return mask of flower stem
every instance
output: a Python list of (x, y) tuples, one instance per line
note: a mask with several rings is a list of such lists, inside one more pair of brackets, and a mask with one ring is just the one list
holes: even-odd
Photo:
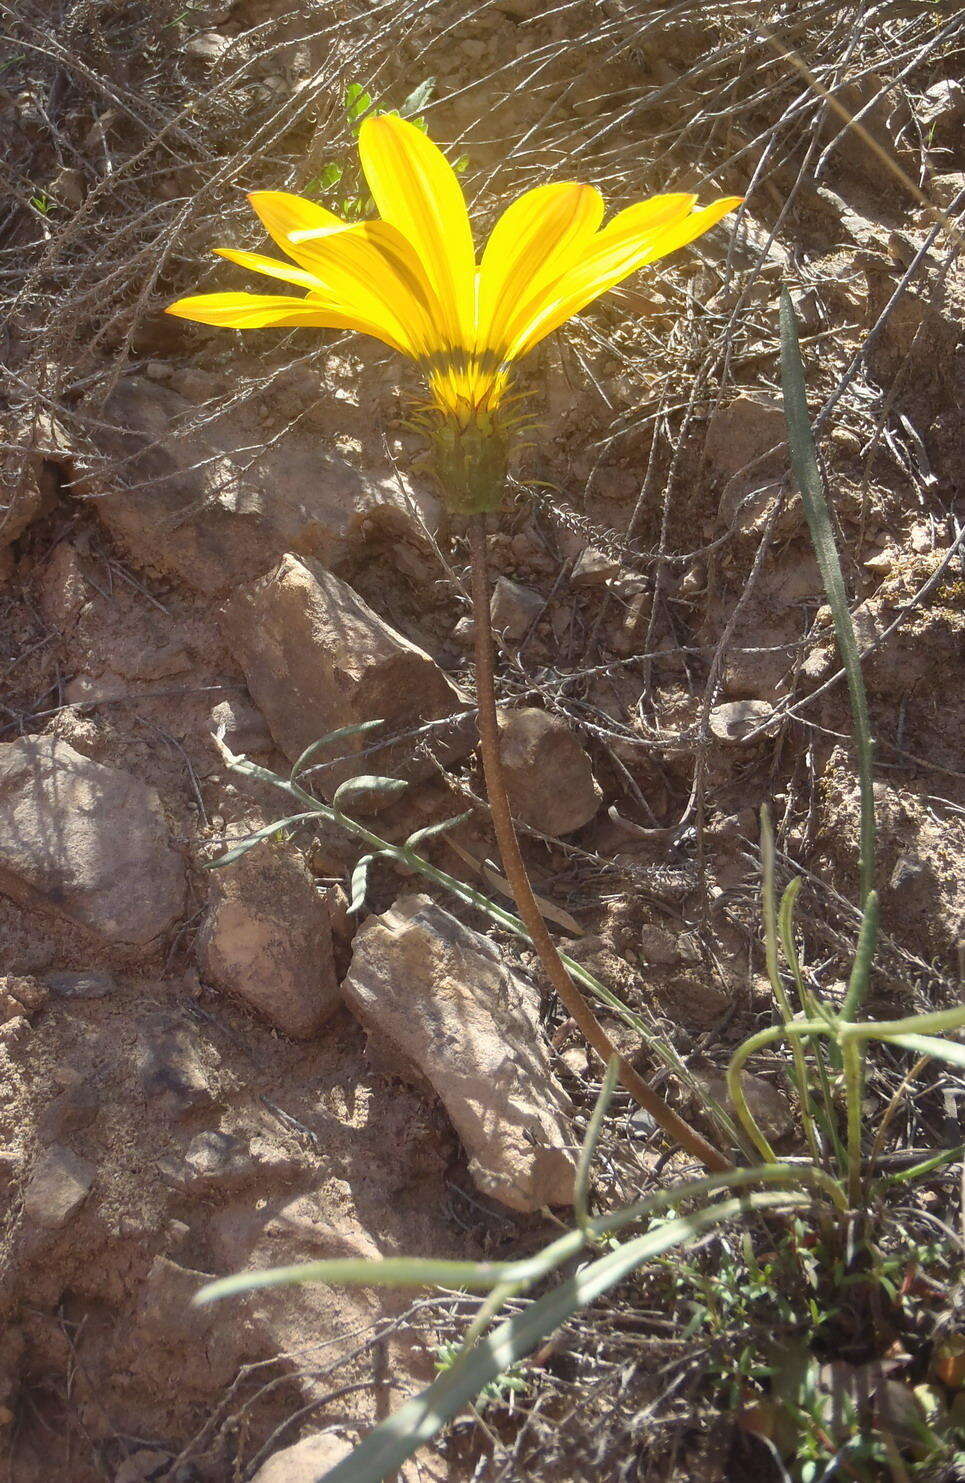
[(618, 1053), (564, 966), (543, 919), (519, 847), (511, 813), (500, 756), (495, 691), (485, 515), (475, 515), (468, 522), (475, 629), (475, 658), (480, 748), (493, 825), (505, 873), (518, 910), (548, 979), (585, 1039), (605, 1064), (616, 1055), (620, 1082), (639, 1105), (651, 1115), (669, 1137), (711, 1171), (728, 1171), (733, 1167), (729, 1160), (686, 1122), (641, 1078), (631, 1065)]

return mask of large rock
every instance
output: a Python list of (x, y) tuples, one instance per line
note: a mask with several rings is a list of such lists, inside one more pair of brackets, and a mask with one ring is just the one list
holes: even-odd
[(78, 489), (92, 500), (104, 525), (140, 566), (174, 577), (203, 594), (215, 595), (268, 570), (286, 550), (313, 556), (329, 567), (341, 561), (372, 524), (385, 532), (419, 540), (423, 528), (436, 529), (439, 508), (430, 494), (398, 480), (364, 475), (349, 464), (320, 450), (318, 438), (295, 430), (265, 447), (263, 431), (250, 409), (236, 409), (207, 423), (202, 431), (185, 433), (178, 428), (195, 414), (191, 403), (173, 392), (138, 377), (122, 381), (105, 406), (97, 431), (97, 446), (107, 461), (85, 473)]
[(93, 1183), (95, 1172), (93, 1166), (65, 1147), (54, 1145), (43, 1152), (35, 1165), (25, 1188), (23, 1207), (25, 1219), (33, 1225), (52, 1230), (63, 1227), (84, 1202)]
[(387, 913), (369, 918), (356, 935), (351, 966), (342, 986), (345, 999), (378, 1044), (380, 1038), (438, 1094), (469, 1155), (471, 1172), (480, 1189), (513, 1209), (526, 1212), (572, 1203), (574, 1168), (570, 1105), (551, 1068), (540, 1030), (538, 994), (506, 967), (497, 948), (422, 894), (402, 898)]
[(572, 832), (589, 822), (597, 812), (603, 794), (592, 774), (589, 760), (573, 731), (556, 715), (531, 707), (500, 711), (498, 718), (501, 755), (506, 783), (513, 812), (518, 819), (545, 834), (559, 836)]
[(287, 1034), (301, 1039), (313, 1036), (341, 1003), (335, 974), (329, 914), (306, 869), (295, 856), (271, 845), (260, 845), (247, 852), (231, 865), (212, 871), (210, 910), (200, 938), (200, 960), (205, 978), (242, 999)]
[[(392, 737), (454, 712), (461, 705), (460, 695), (431, 657), (384, 622), (351, 587), (316, 563), (288, 553), (269, 575), (242, 588), (222, 609), (226, 639), (246, 674), (249, 690), (281, 750), (294, 762), (307, 746), (334, 730), (376, 718), (384, 722), (377, 737)], [(377, 738), (371, 731), (337, 742), (335, 755), (348, 759), (315, 775), (315, 787), (329, 798), (341, 782), (363, 771), (413, 778), (431, 776), (434, 767), (409, 739), (359, 764), (353, 758)], [(455, 740), (446, 740), (446, 757), (454, 756)]]
[(97, 763), (75, 751), (67, 742), (50, 737), (36, 737), (0, 746), (0, 890), (23, 905), (46, 908), (71, 919), (120, 946), (146, 947), (170, 927), (183, 909), (186, 871), (165, 822), (158, 793), (129, 774)]
[(353, 1444), (331, 1432), (323, 1432), (309, 1435), (293, 1445), (273, 1454), (259, 1469), (252, 1479), (252, 1483), (317, 1483), (353, 1449)]

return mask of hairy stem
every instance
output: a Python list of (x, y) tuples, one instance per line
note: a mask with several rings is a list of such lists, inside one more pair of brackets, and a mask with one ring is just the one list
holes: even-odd
[(495, 691), (485, 517), (481, 515), (470, 518), (469, 527), (475, 631), (475, 657), (480, 748), (490, 809), (505, 876), (510, 884), (518, 911), (535, 948), (546, 976), (584, 1037), (605, 1064), (616, 1056), (620, 1081), (636, 1102), (648, 1112), (673, 1141), (712, 1171), (730, 1171), (732, 1163), (675, 1112), (618, 1053), (566, 969), (544, 922), (520, 851), (506, 790), (499, 747)]

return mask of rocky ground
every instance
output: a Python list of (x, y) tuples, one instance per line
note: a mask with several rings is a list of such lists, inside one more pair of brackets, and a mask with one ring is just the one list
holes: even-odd
[[(0, 75), (14, 189), (2, 223), (5, 514), (0, 514), (0, 1265), (0, 1425), (9, 1483), (216, 1483), (312, 1479), (433, 1370), (468, 1309), (464, 1302), (304, 1287), (198, 1311), (186, 1301), (208, 1275), (329, 1255), (510, 1256), (542, 1243), (571, 1198), (573, 1158), (600, 1077), (515, 942), (438, 888), (377, 861), (359, 911), (348, 910), (361, 848), (336, 828), (291, 824), (222, 869), (207, 868), (242, 838), (291, 812), (283, 793), (231, 771), (223, 746), (285, 776), (306, 746), (335, 728), (382, 721), (311, 761), (320, 798), (359, 772), (405, 778), (403, 794), (355, 800), (389, 841), (459, 813), (465, 821), (426, 847), (440, 867), (504, 902), (474, 749), (466, 549), (440, 508), (405, 417), (416, 380), (374, 344), (271, 331), (242, 338), (163, 319), (162, 304), (192, 287), (239, 285), (203, 256), (211, 245), (260, 245), (238, 187), (317, 188), (325, 164), (353, 159), (339, 97), (356, 80), (391, 107), (432, 76), (431, 133), (467, 156), (466, 184), (483, 227), (501, 201), (550, 173), (592, 179), (619, 205), (655, 188), (747, 191), (747, 207), (692, 251), (605, 301), (524, 367), (535, 426), (491, 541), (506, 766), (535, 881), (562, 939), (713, 1079), (736, 1041), (772, 1013), (760, 949), (757, 809), (771, 803), (783, 868), (802, 875), (807, 963), (824, 991), (847, 977), (856, 929), (857, 787), (830, 619), (787, 465), (776, 356), (777, 289), (791, 283), (876, 731), (883, 935), (873, 993), (889, 1014), (953, 1002), (963, 946), (962, 539), (954, 508), (961, 480), (962, 276), (940, 208), (961, 211), (963, 91), (953, 76), (961, 34), (944, 6), (902, 7), (882, 26), (834, 4), (766, 18), (869, 133), (859, 138), (762, 33), (760, 6), (535, 5), (523, 0), (374, 6), (262, 0), (151, 8), (90, 0), (49, 16), (25, 3), (4, 38), (14, 59)], [(483, 1428), (459, 1427), (406, 1478), (544, 1476), (603, 1479), (636, 1457), (642, 1478), (760, 1477), (694, 1379), (660, 1409), (660, 1368), (680, 1359), (659, 1324), (627, 1349), (605, 1313), (586, 1341), (599, 1391), (587, 1400), (567, 1340), (536, 1363), (542, 1399)], [(654, 1177), (660, 1141), (625, 1109), (610, 1148), (612, 1194)], [(788, 1108), (765, 1064), (758, 1092), (776, 1135), (793, 1136)], [(880, 167), (873, 144), (894, 156), (911, 185)]]

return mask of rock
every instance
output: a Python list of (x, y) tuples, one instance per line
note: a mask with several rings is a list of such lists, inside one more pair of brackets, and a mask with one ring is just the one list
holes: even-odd
[(463, 616), (455, 624), (452, 633), (452, 640), (461, 647), (472, 648), (475, 640), (476, 627), (474, 618), (467, 616)]
[(217, 1304), (200, 1307), (192, 1306), (192, 1299), (202, 1286), (212, 1279), (210, 1274), (183, 1267), (163, 1256), (157, 1256), (142, 1284), (134, 1337), (139, 1362), (157, 1364), (157, 1348), (175, 1351), (183, 1360), (183, 1382), (186, 1388), (206, 1395), (233, 1379), (240, 1360), (251, 1354), (250, 1339), (243, 1321), (226, 1324)]
[(67, 634), (73, 629), (93, 592), (87, 581), (77, 549), (65, 539), (55, 547), (43, 571), (41, 582), (40, 601), (44, 617), (62, 633)]
[(44, 510), (52, 504), (54, 492), (52, 476), (45, 465), (37, 458), (28, 458), (20, 464), (12, 486), (5, 481), (0, 487), (0, 551), (17, 539)]
[(47, 1001), (49, 992), (46, 986), (33, 979), (12, 975), (0, 976), (0, 1022), (5, 1022), (20, 1016), (29, 1016), (39, 1011)]
[(785, 453), (786, 425), (782, 407), (776, 399), (742, 394), (716, 412), (709, 425), (705, 445), (705, 455), (718, 478), (729, 479), (741, 473), (751, 464), (755, 464), (754, 473), (759, 474), (765, 465), (757, 462), (774, 449), (774, 454), (765, 461), (768, 468), (773, 466), (775, 459), (782, 461)]
[(199, 959), (205, 979), (238, 997), (291, 1037), (308, 1038), (315, 1034), (340, 1004), (332, 951), (331, 924), (326, 908), (302, 862), (282, 846), (263, 844), (251, 849), (230, 865), (211, 872), (208, 916), (199, 938)]
[(500, 711), (498, 718), (501, 755), (513, 813), (525, 823), (545, 834), (560, 836), (581, 828), (595, 816), (603, 794), (592, 774), (589, 760), (573, 731), (556, 715), (531, 707)]
[(34, 1165), (25, 1189), (23, 1208), (26, 1220), (47, 1230), (54, 1230), (62, 1228), (81, 1206), (89, 1193), (95, 1174), (93, 1166), (63, 1146), (55, 1144), (44, 1151)]
[[(922, 584), (939, 559), (937, 553), (927, 553), (910, 561), (906, 557), (875, 595), (862, 602), (852, 613), (855, 634), (863, 659), (862, 666), (868, 691), (896, 701), (921, 691), (959, 664), (965, 621), (951, 583), (934, 594), (929, 602), (911, 610), (904, 621), (885, 640), (884, 635), (918, 584)], [(840, 666), (836, 645), (831, 641), (817, 645), (808, 655), (802, 666), (803, 677), (815, 684), (821, 683)]]
[(617, 559), (592, 546), (587, 546), (581, 551), (570, 573), (570, 585), (575, 589), (584, 589), (602, 586), (605, 582), (619, 574), (621, 565)]
[[(122, 382), (107, 403), (97, 432), (98, 448), (110, 462), (89, 472), (77, 486), (116, 540), (142, 568), (176, 578), (197, 591), (213, 597), (268, 571), (287, 550), (315, 558), (328, 567), (340, 563), (373, 532), (420, 543), (439, 526), (439, 506), (428, 492), (394, 476), (364, 475), (345, 461), (321, 452), (317, 436), (290, 430), (282, 442), (264, 448), (261, 426), (251, 405), (217, 417), (200, 432), (182, 432), (179, 426), (195, 414), (190, 401), (144, 378), (133, 377)], [(216, 400), (223, 388), (211, 388)]]
[(721, 704), (713, 708), (709, 717), (709, 728), (712, 735), (720, 741), (730, 745), (743, 743), (750, 733), (766, 723), (773, 714), (773, 707), (763, 700), (745, 699)]
[(313, 1434), (271, 1456), (252, 1478), (251, 1483), (317, 1483), (334, 1466), (353, 1450), (353, 1444), (330, 1432)]
[(108, 973), (92, 971), (83, 972), (59, 972), (47, 975), (45, 983), (54, 994), (66, 998), (76, 998), (95, 999), (107, 997), (117, 991), (117, 981)]
[(29, 1038), (30, 1030), (30, 1021), (22, 1014), (11, 1017), (0, 1025), (0, 1042), (7, 1047), (11, 1047), (22, 1044)]
[(440, 1098), (470, 1157), (469, 1170), (481, 1190), (513, 1209), (523, 1211), (573, 1203), (574, 1161), (569, 1101), (553, 1074), (539, 1027), (538, 993), (507, 968), (498, 949), (422, 894), (403, 898), (384, 914), (368, 918), (356, 935), (351, 966), (342, 988), (348, 1004), (375, 1040), (382, 1038), (427, 1081)]
[(269, 750), (272, 745), (271, 736), (263, 716), (247, 698), (235, 697), (220, 702), (214, 706), (210, 714), (210, 730), (212, 734), (220, 736), (230, 750), (238, 755)]
[(78, 209), (82, 206), (86, 196), (86, 182), (83, 172), (76, 168), (62, 167), (51, 180), (47, 190), (52, 199), (60, 204)]
[[(229, 645), (244, 670), (250, 692), (265, 717), (278, 747), (293, 761), (312, 743), (336, 729), (374, 719), (382, 720), (379, 737), (390, 737), (451, 713), (460, 706), (459, 693), (429, 656), (385, 623), (351, 587), (313, 561), (288, 554), (268, 576), (239, 590), (223, 609), (224, 628)], [(413, 779), (431, 776), (435, 770), (430, 759), (420, 754), (410, 739), (383, 750), (362, 765), (353, 758), (376, 739), (371, 731), (337, 742), (335, 755), (349, 759), (314, 775), (317, 790), (330, 799), (337, 785), (361, 771)], [(469, 743), (464, 736), (446, 745), (446, 758), (466, 752)]]
[(151, 1449), (140, 1448), (121, 1463), (114, 1476), (113, 1483), (164, 1483), (164, 1474), (170, 1467), (172, 1459), (171, 1454)]
[[(543, 599), (539, 594), (524, 586), (501, 575), (495, 580), (491, 601), (491, 618), (494, 630), (507, 640), (514, 641), (521, 639), (543, 609)], [(470, 621), (474, 633), (474, 624)]]
[(161, 1162), (162, 1171), (169, 1184), (186, 1194), (196, 1194), (232, 1188), (244, 1184), (253, 1173), (256, 1166), (249, 1145), (241, 1139), (225, 1133), (212, 1130), (204, 1130), (193, 1137), (182, 1160), (170, 1159)]
[(965, 115), (965, 88), (958, 79), (944, 78), (935, 83), (924, 92), (916, 112), (920, 122), (926, 130), (940, 131), (958, 124)]
[(227, 52), (235, 38), (213, 31), (201, 32), (189, 40), (184, 47), (185, 54), (197, 60), (213, 65)]
[[(139, 1036), (135, 1065), (142, 1093), (155, 1115), (175, 1120), (211, 1107), (215, 1101), (209, 1082), (208, 1074), (203, 1062), (201, 1043), (193, 1029), (171, 1016), (158, 1014), (143, 1025)], [(211, 1047), (206, 1047), (208, 1056), (216, 1060), (216, 1054)]]
[(186, 882), (184, 865), (170, 838), (158, 794), (128, 773), (94, 762), (55, 737), (36, 737), (0, 746), (0, 890), (26, 907), (38, 906), (67, 917), (120, 946), (147, 947), (173, 924), (183, 908)]
[[(794, 1130), (795, 1120), (787, 1096), (777, 1087), (757, 1075), (745, 1071), (742, 1077), (742, 1086), (748, 1107), (768, 1141), (776, 1141), (790, 1134)], [(728, 1092), (726, 1075), (708, 1062), (692, 1062), (690, 1069), (707, 1094), (722, 1105), (732, 1117), (737, 1116)]]

